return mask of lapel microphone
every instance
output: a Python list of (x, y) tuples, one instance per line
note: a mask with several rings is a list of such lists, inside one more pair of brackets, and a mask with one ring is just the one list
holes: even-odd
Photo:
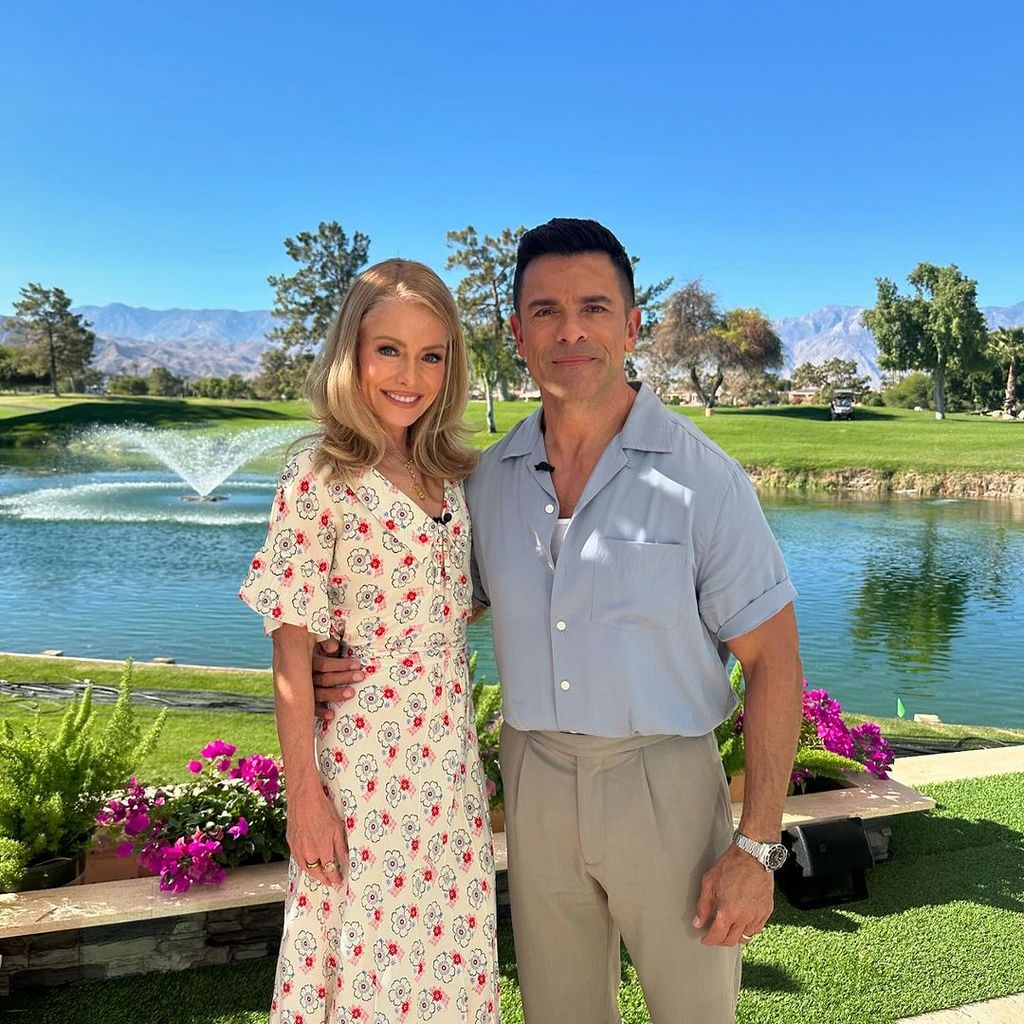
[(453, 518), (451, 511), (446, 511), (440, 515), (431, 517), (434, 522), (440, 525), (447, 525)]
[(555, 470), (555, 467), (546, 461), (542, 461), (534, 465), (535, 471), (544, 471), (552, 474)]

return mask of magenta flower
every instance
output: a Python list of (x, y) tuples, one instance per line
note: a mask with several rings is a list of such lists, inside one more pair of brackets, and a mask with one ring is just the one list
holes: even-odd
[(203, 765), (200, 761), (196, 760), (191, 760), (188, 764), (188, 769), (191, 773), (196, 774), (202, 771)]
[(229, 757), (233, 756), (237, 748), (236, 746), (228, 743), (221, 739), (213, 741), (201, 750), (201, 754), (204, 758), (211, 759), (225, 756)]
[(237, 839), (248, 834), (249, 828), (248, 823), (244, 816), (240, 816), (236, 825), (228, 829), (228, 834)]
[(226, 772), (230, 769), (232, 762), (230, 757), (223, 757), (217, 764), (218, 771), (222, 772)]
[(137, 810), (129, 814), (124, 823), (124, 831), (126, 836), (136, 836), (150, 826), (150, 818), (143, 810)]
[(130, 842), (126, 842), (119, 844), (116, 848), (116, 855), (121, 858), (131, 855), (134, 850), (134, 844)]

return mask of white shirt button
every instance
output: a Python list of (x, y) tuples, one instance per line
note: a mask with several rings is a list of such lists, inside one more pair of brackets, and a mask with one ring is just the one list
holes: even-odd
[(563, 632), (566, 628), (566, 623), (560, 620), (556, 622), (556, 629)]
[(545, 505), (545, 513), (552, 514), (555, 510), (555, 505), (549, 503), (549, 504)]
[(564, 691), (568, 691), (571, 687), (570, 681), (566, 680), (562, 680), (560, 684), (560, 688)]

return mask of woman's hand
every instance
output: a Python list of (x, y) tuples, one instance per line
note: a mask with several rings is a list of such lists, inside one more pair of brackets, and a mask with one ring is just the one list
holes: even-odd
[(303, 798), (290, 800), (287, 813), (287, 840), (291, 853), (299, 868), (321, 884), (340, 888), (346, 884), (349, 870), (349, 854), (344, 824), (331, 800), (320, 791), (315, 791)]

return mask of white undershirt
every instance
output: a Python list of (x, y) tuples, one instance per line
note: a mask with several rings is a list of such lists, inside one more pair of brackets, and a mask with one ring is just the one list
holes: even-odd
[(559, 518), (554, 529), (551, 540), (551, 551), (553, 563), (557, 563), (560, 550), (566, 533), (571, 522), (571, 518)]

